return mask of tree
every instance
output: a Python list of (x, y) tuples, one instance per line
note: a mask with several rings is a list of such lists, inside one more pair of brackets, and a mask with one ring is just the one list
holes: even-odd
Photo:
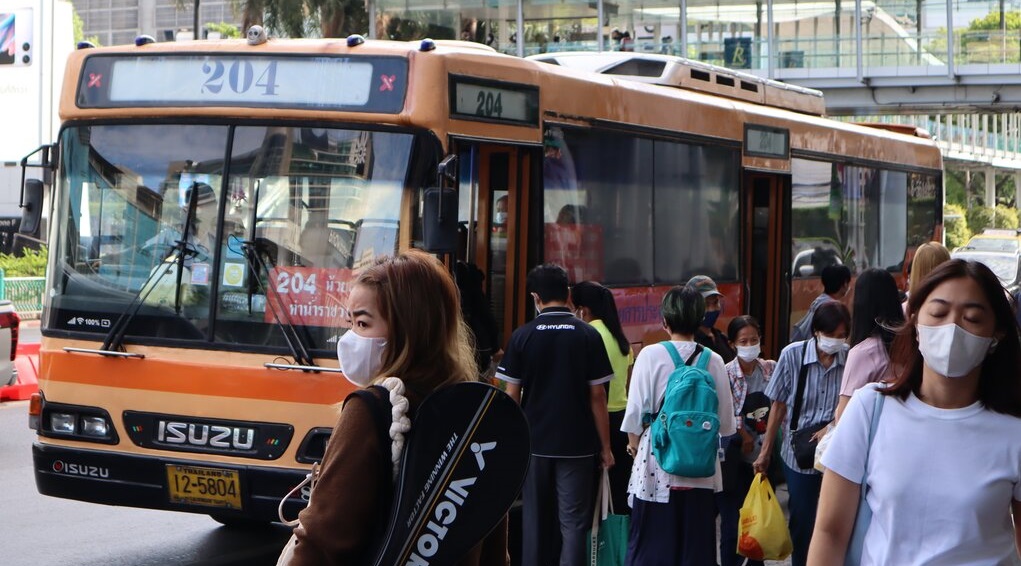
[(221, 22), (217, 23), (206, 23), (205, 28), (209, 31), (219, 33), (221, 37), (225, 39), (238, 38), (242, 37), (242, 34), (235, 24), (227, 22)]
[(87, 38), (84, 35), (84, 22), (72, 5), (72, 14), (73, 36), (75, 45), (83, 41), (89, 41), (98, 47), (100, 45), (98, 36), (91, 36)]
[(953, 249), (965, 245), (971, 237), (971, 233), (969, 229), (967, 220), (963, 207), (952, 204), (945, 204), (944, 209), (945, 237), (947, 247)]

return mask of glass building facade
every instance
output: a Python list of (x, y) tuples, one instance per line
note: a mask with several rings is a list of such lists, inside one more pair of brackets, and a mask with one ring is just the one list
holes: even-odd
[[(913, 67), (912, 74), (949, 75), (961, 65), (1021, 64), (1021, 0), (976, 1), (924, 0), (793, 1), (711, 0), (366, 0), (364, 7), (377, 24), (364, 32), (373, 37), (407, 40), (429, 37), (436, 39), (462, 39), (484, 43), (508, 54), (524, 55), (567, 50), (629, 50), (678, 55), (715, 64), (798, 79), (800, 72), (783, 69), (805, 69), (800, 73), (809, 77), (814, 69), (846, 69), (830, 76), (873, 74), (877, 68)], [(97, 35), (104, 44), (130, 42), (137, 33), (150, 33), (160, 41), (173, 39), (175, 30), (191, 27), (193, 3), (173, 0), (72, 0), (84, 22), (86, 36)], [(244, 1), (201, 0), (200, 22), (242, 22), (236, 10)]]

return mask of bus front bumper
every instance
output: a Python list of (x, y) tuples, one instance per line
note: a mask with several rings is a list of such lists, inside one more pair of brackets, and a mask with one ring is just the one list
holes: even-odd
[[(34, 471), (38, 492), (44, 495), (110, 505), (178, 511), (271, 522), (278, 521), (278, 506), (282, 498), (306, 476), (307, 470), (285, 469), (181, 460), (150, 456), (129, 455), (98, 450), (51, 446), (33, 442)], [(172, 499), (168, 468), (219, 474), (236, 481), (237, 494), (219, 499), (234, 499), (231, 504), (196, 495), (190, 503)], [(307, 502), (298, 494), (287, 500), (284, 510), (286, 519), (294, 519)]]

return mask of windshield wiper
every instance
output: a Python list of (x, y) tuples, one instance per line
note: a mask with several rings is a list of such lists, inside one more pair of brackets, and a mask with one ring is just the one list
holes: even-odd
[[(271, 277), (270, 268), (263, 256), (259, 240), (243, 241), (242, 247), (251, 276), (258, 288), (266, 298), (265, 301), (293, 356), (298, 366), (317, 367), (310, 353), (300, 332), (290, 319), (286, 312), (286, 308), (280, 294), (273, 285), (264, 285), (261, 279), (264, 274), (268, 281)], [(249, 285), (249, 304), (251, 309), (252, 286)]]
[[(175, 294), (175, 313), (180, 315), (181, 289), (184, 262), (186, 258), (197, 256), (197, 249), (187, 241), (196, 214), (198, 194), (197, 184), (193, 183), (189, 196), (187, 209), (184, 221), (184, 230), (180, 239), (175, 241), (174, 245), (170, 248), (167, 258), (151, 272), (141, 287), (135, 294), (124, 311), (111, 327), (104, 340), (102, 347), (97, 353), (111, 355), (117, 355), (123, 352), (123, 342), (128, 326), (148, 297), (172, 266), (176, 267), (177, 288)], [(178, 254), (173, 263), (166, 262), (174, 253)]]
[[(268, 287), (261, 281), (264, 273), (267, 281), (271, 279), (270, 268), (264, 260), (260, 245), (260, 239), (256, 237), (258, 207), (260, 194), (261, 182), (256, 180), (251, 205), (250, 225), (251, 229), (251, 239), (242, 242), (242, 249), (250, 275), (248, 286), (248, 300), (249, 314), (252, 313), (253, 290), (261, 290), (268, 307), (299, 369), (313, 368), (317, 367), (301, 335), (286, 313), (280, 294), (271, 283)], [(275, 294), (270, 296), (271, 291)]]

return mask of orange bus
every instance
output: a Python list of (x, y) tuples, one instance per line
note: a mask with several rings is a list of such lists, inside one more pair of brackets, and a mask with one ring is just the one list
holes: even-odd
[[(344, 39), (153, 43), (77, 50), (66, 65), (59, 142), (43, 153), (53, 186), (26, 185), (29, 214), (48, 209), (49, 263), (42, 328), (40, 391), (30, 407), (35, 472), (40, 493), (92, 502), (209, 514), (225, 524), (276, 520), (278, 502), (322, 455), (340, 402), (351, 389), (338, 368), (334, 345), (345, 326), (344, 306), (353, 274), (376, 257), (416, 246), (479, 267), (503, 338), (532, 315), (524, 284), (527, 269), (548, 260), (564, 264), (574, 280), (597, 279), (614, 289), (627, 334), (637, 346), (661, 338), (657, 303), (666, 289), (700, 273), (715, 277), (726, 295), (725, 317), (748, 311), (764, 321), (767, 354), (779, 351), (793, 312), (806, 307), (821, 266), (839, 261), (858, 269), (879, 265), (900, 272), (914, 247), (938, 234), (941, 216), (941, 157), (927, 137), (836, 122), (822, 117), (818, 96), (713, 67), (678, 64), (696, 84), (650, 84), (501, 55), (483, 46), (456, 42), (385, 42)], [(304, 504), (305, 492), (286, 502), (290, 517)]]

